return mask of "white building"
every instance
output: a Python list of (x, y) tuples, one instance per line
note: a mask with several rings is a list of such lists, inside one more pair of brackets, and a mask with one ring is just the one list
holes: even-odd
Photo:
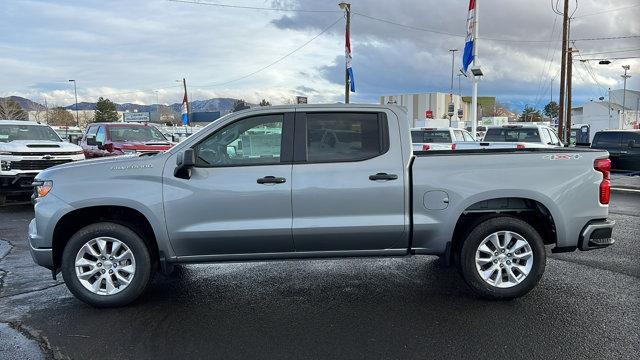
[(458, 109), (462, 108), (463, 112), (462, 121), (467, 121), (470, 117), (470, 104), (463, 101), (462, 97), (458, 95), (451, 95), (447, 93), (422, 93), (420, 94), (408, 94), (385, 96), (380, 96), (380, 104), (387, 104), (392, 103), (406, 108), (410, 118), (413, 122), (410, 126), (412, 127), (427, 120), (428, 110), (433, 119), (449, 119), (448, 114), (448, 106), (453, 96), (454, 109), (454, 115), (451, 120), (456, 121), (460, 120), (457, 115)]
[(572, 120), (571, 118), (572, 125), (579, 124), (588, 124), (591, 128), (590, 132), (591, 140), (597, 131), (609, 129), (627, 129), (638, 128), (639, 115), (638, 106), (640, 103), (640, 92), (631, 90), (626, 91), (625, 107), (624, 112), (621, 104), (623, 97), (623, 90), (611, 90), (611, 102), (607, 101), (590, 101), (578, 107), (571, 108)]

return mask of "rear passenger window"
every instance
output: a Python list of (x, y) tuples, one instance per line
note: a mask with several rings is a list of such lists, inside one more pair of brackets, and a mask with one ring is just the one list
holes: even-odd
[(311, 162), (352, 161), (365, 160), (376, 156), (386, 151), (386, 120), (379, 120), (377, 113), (306, 113), (306, 139), (307, 161)]
[(620, 138), (620, 134), (615, 132), (603, 132), (598, 134), (596, 141), (594, 141), (594, 147), (603, 148), (614, 148), (619, 146)]

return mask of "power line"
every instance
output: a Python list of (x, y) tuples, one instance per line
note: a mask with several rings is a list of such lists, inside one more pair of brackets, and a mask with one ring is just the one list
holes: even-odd
[(582, 55), (588, 56), (593, 55), (597, 55), (613, 53), (630, 52), (636, 51), (640, 51), (640, 48), (635, 48), (637, 49), (624, 49), (607, 51), (584, 54)]
[(621, 60), (632, 59), (636, 59), (640, 58), (640, 56), (631, 56), (629, 57), (618, 57), (600, 58), (582, 59), (580, 60), (583, 61), (594, 61), (613, 60)]
[[(537, 90), (535, 99), (536, 99), (535, 103), (538, 104), (541, 96), (541, 92), (540, 92), (543, 85), (542, 84), (544, 77), (544, 76), (547, 71), (547, 61), (551, 61), (551, 59), (549, 59), (550, 51), (552, 44), (551, 42), (547, 47), (547, 49), (545, 57), (545, 61), (540, 73), (540, 78), (539, 78)], [(550, 40), (553, 40), (554, 35), (557, 22), (557, 17), (554, 17), (554, 20), (552, 30), (550, 37)]]
[(199, 88), (213, 87), (225, 85), (245, 79), (265, 70), (289, 57), (309, 44), (322, 35), (334, 26), (343, 19), (343, 15), (335, 21), (309, 40), (288, 53), (265, 66), (262, 67), (252, 72), (231, 80), (226, 81), (218, 83), (206, 85), (194, 85), (195, 88), (201, 87)]
[(315, 13), (340, 13), (343, 11), (337, 10), (308, 9), (295, 9), (281, 8), (265, 7), (245, 6), (216, 3), (206, 1), (192, 0), (168, 0), (166, 1), (181, 3), (210, 6), (228, 8), (242, 9), (249, 10), (261, 10), (283, 12), (292, 12)]
[(619, 8), (605, 10), (597, 12), (591, 13), (586, 14), (573, 17), (575, 19), (597, 15), (605, 13), (613, 12), (638, 7), (640, 6), (640, 4), (635, 4), (637, 5), (633, 5)]
[(433, 33), (450, 36), (457, 37), (461, 37), (465, 39), (466, 35), (463, 35), (444, 31), (424, 28), (403, 24), (399, 23), (389, 20), (375, 17), (357, 12), (352, 12), (352, 14), (360, 16), (368, 19), (385, 23), (405, 28), (419, 31)]

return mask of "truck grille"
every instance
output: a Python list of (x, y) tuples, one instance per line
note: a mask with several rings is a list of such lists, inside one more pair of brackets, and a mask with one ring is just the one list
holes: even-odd
[(73, 160), (67, 159), (53, 159), (51, 160), (23, 160), (19, 161), (11, 162), (11, 168), (19, 170), (43, 170), (50, 167), (57, 165), (67, 163)]

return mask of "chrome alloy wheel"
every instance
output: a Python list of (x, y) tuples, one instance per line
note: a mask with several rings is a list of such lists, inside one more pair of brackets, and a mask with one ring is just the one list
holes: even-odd
[(97, 295), (113, 295), (125, 289), (131, 282), (135, 274), (135, 258), (128, 246), (119, 240), (111, 237), (98, 237), (88, 241), (81, 247), (76, 256), (75, 261), (75, 269), (76, 275), (81, 284), (88, 290)]
[(480, 243), (475, 256), (476, 268), (480, 276), (484, 281), (492, 286), (500, 288), (509, 288), (518, 285), (525, 279), (532, 269), (533, 263), (533, 256), (532, 249), (528, 241), (522, 236), (514, 232), (508, 231), (499, 231), (489, 235)]

